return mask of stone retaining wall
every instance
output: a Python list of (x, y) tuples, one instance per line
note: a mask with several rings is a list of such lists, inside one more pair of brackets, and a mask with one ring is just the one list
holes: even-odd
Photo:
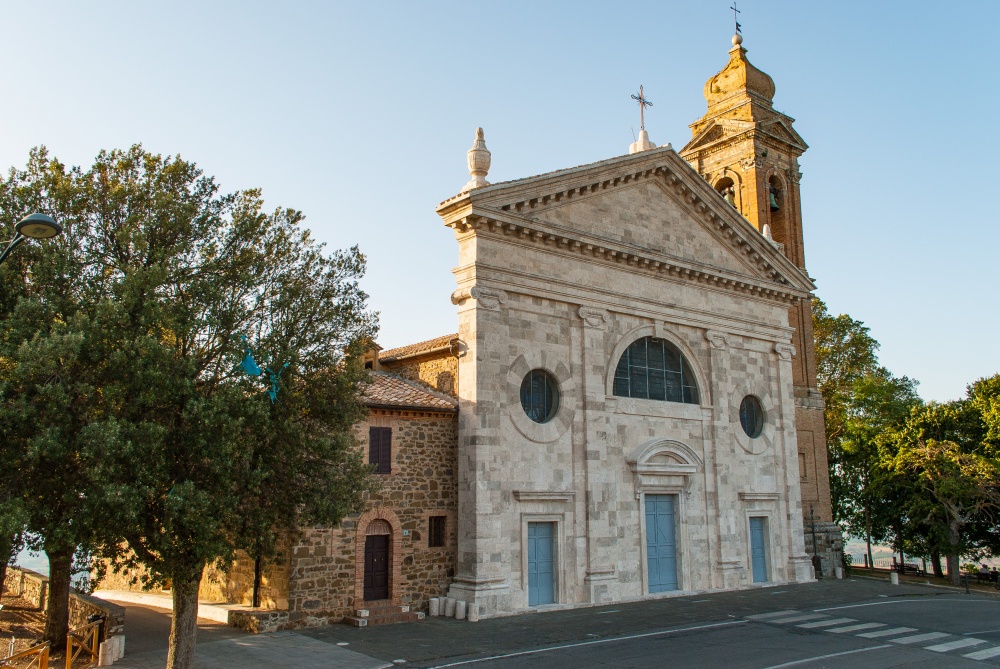
[[(125, 609), (118, 605), (71, 590), (68, 603), (70, 628), (76, 628), (87, 624), (91, 615), (102, 615), (107, 619), (102, 640), (119, 635), (125, 635)], [(46, 610), (49, 582), (49, 578), (34, 571), (18, 567), (8, 567), (7, 576), (4, 586), (5, 592), (19, 595), (41, 610)]]

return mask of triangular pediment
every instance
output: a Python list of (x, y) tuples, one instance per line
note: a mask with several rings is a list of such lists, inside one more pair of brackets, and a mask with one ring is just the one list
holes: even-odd
[(801, 151), (805, 151), (808, 147), (802, 138), (793, 128), (790, 122), (780, 117), (759, 125), (763, 132), (777, 139), (793, 146), (797, 148)]
[(690, 277), (736, 288), (782, 294), (784, 299), (797, 299), (812, 288), (811, 281), (698, 175), (670, 146), (579, 167), (480, 188), (442, 203), (438, 210), (449, 226), (486, 226), (491, 230), (516, 231), (522, 239), (562, 240), (567, 244), (589, 249), (603, 258)]

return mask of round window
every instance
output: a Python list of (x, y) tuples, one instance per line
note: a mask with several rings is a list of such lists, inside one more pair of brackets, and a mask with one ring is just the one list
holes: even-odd
[(554, 416), (558, 408), (558, 389), (556, 379), (545, 370), (536, 369), (529, 372), (523, 379), (520, 390), (520, 398), (522, 406), (527, 416), (536, 423), (546, 423)]
[(755, 438), (759, 437), (763, 429), (764, 423), (764, 413), (759, 398), (748, 394), (742, 401), (740, 407), (740, 421), (743, 431), (751, 438)]

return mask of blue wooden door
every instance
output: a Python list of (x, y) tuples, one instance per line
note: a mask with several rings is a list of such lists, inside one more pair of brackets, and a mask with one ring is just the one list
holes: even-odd
[(645, 500), (647, 559), (649, 593), (676, 590), (678, 586), (677, 575), (677, 549), (675, 535), (675, 497), (671, 495), (646, 495)]
[(528, 522), (528, 582), (529, 606), (549, 604), (554, 603), (553, 529), (554, 524), (549, 522)]
[(751, 553), (753, 580), (755, 582), (764, 582), (768, 581), (766, 551), (766, 542), (765, 521), (765, 517), (750, 517), (750, 533)]

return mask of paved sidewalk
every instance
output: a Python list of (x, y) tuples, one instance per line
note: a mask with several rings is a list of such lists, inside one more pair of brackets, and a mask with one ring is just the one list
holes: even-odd
[[(330, 644), (291, 632), (271, 633), (197, 644), (196, 649), (195, 669), (285, 669), (291, 667), (298, 669), (381, 669), (394, 666), (391, 662), (379, 660)], [(125, 657), (112, 665), (120, 669), (164, 669), (168, 651), (163, 649), (135, 654), (126, 653)]]

